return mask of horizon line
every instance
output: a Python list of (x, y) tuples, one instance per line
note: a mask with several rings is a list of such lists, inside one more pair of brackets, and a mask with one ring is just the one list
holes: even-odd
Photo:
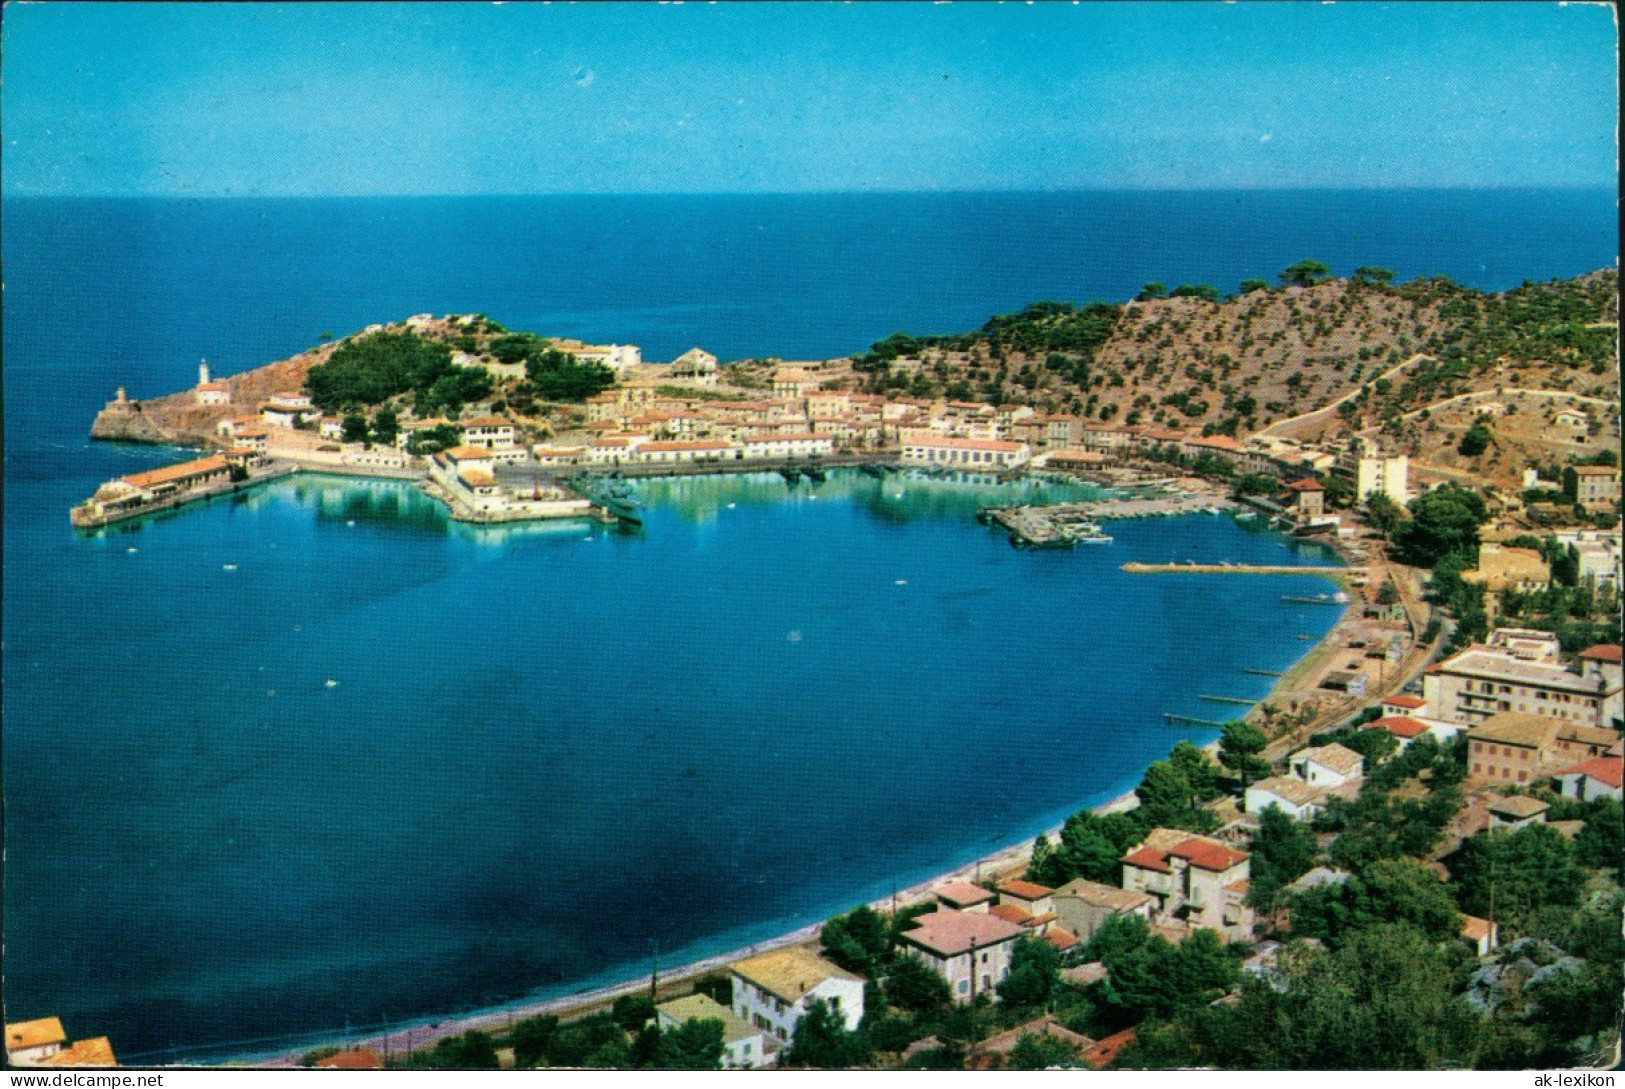
[(1618, 181), (1583, 183), (1340, 185), (1322, 183), (1298, 185), (1175, 186), (1170, 185), (987, 189), (971, 188), (920, 189), (692, 190), (620, 190), (358, 193), (195, 193), (176, 191), (134, 192), (21, 192), (0, 190), (0, 200), (128, 200), (151, 199), (178, 200), (331, 200), (484, 199), (616, 197), (659, 198), (881, 196), (965, 196), (1178, 193), (1417, 192), (1618, 191)]

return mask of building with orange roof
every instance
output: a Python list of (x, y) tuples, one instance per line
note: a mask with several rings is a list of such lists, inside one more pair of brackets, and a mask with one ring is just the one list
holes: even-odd
[(26, 1021), (6, 1024), (6, 1053), (9, 1066), (30, 1066), (39, 1065), (61, 1051), (66, 1043), (66, 1034), (60, 1019), (54, 1016)]
[(1622, 799), (1622, 782), (1625, 778), (1625, 760), (1617, 755), (1602, 755), (1565, 767), (1553, 774), (1554, 785), (1559, 793), (1583, 802), (1606, 796)]
[(1109, 1066), (1115, 1061), (1122, 1049), (1136, 1040), (1136, 1028), (1130, 1028), (1100, 1040), (1083, 1052), (1083, 1058), (1086, 1063), (1096, 1069), (1103, 1069)]
[(1461, 936), (1475, 947), (1477, 955), (1482, 958), (1493, 952), (1498, 946), (1498, 924), (1493, 921), (1464, 913), (1461, 931)]
[(1014, 904), (1022, 907), (1033, 915), (1041, 915), (1053, 910), (1053, 899), (1054, 889), (1034, 882), (1023, 880), (1010, 880), (997, 885), (1001, 903)]
[(946, 436), (913, 435), (904, 440), (902, 463), (968, 470), (1003, 470), (1022, 464), (1031, 459), (1031, 448), (1028, 444), (991, 439), (962, 438)]
[(1197, 835), (1183, 830), (1158, 828), (1148, 834), (1145, 841), (1122, 858), (1122, 888), (1155, 896), (1158, 902), (1154, 921), (1181, 921), (1190, 925), (1218, 930), (1233, 940), (1250, 935), (1254, 913), (1244, 902), (1250, 871), (1250, 856), (1215, 838)]
[(915, 927), (901, 935), (905, 948), (925, 963), (948, 983), (953, 1000), (958, 1003), (972, 1002), (979, 995), (993, 996), (1008, 972), (1015, 943), (1029, 932), (1025, 927), (987, 913), (949, 910), (945, 908), (916, 918)]
[(996, 893), (970, 882), (954, 881), (937, 886), (932, 893), (940, 904), (953, 910), (986, 913), (996, 900)]
[(317, 1068), (343, 1070), (384, 1070), (384, 1064), (380, 1056), (374, 1051), (364, 1048), (347, 1048), (317, 1060), (313, 1065)]

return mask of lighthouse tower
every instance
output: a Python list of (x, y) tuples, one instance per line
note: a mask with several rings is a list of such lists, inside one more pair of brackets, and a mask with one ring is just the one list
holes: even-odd
[(210, 381), (210, 373), (206, 358), (200, 359), (199, 370), (199, 385), (207, 385)]

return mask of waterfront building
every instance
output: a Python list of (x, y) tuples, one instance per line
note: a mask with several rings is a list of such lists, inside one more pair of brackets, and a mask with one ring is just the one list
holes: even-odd
[(1433, 716), (1472, 726), (1500, 712), (1516, 711), (1596, 726), (1609, 726), (1625, 715), (1618, 647), (1596, 646), (1581, 653), (1573, 666), (1562, 665), (1557, 642), (1550, 633), (1523, 629), (1496, 629), (1487, 644), (1476, 644), (1424, 672), (1424, 696)]
[(343, 425), (341, 417), (331, 416), (322, 416), (317, 430), (321, 438), (336, 441), (343, 441)]
[(902, 456), (903, 463), (955, 469), (993, 471), (1007, 469), (1024, 463), (1031, 459), (1031, 448), (1025, 443), (940, 436), (914, 436), (905, 439)]
[(1611, 510), (1621, 497), (1621, 471), (1618, 467), (1602, 466), (1574, 466), (1565, 471), (1575, 473), (1575, 502), (1591, 512)]
[(787, 947), (730, 964), (733, 989), (733, 1012), (742, 1020), (766, 1032), (781, 1043), (789, 1042), (811, 999), (820, 999), (841, 1017), (847, 1030), (856, 1030), (864, 1014), (864, 979), (840, 968), (803, 947)]
[(998, 985), (1008, 973), (1015, 942), (1028, 933), (1024, 927), (989, 914), (940, 908), (915, 920), (916, 926), (900, 935), (906, 950), (920, 959), (947, 982), (955, 1003), (971, 1003), (979, 995), (995, 996)]
[(662, 1031), (672, 1031), (694, 1020), (714, 1020), (723, 1024), (723, 1067), (728, 1068), (758, 1068), (768, 1064), (771, 1058), (767, 1031), (752, 1025), (707, 995), (697, 993), (660, 1004), (656, 1008), (657, 1027)]
[(1516, 712), (1499, 712), (1468, 730), (1468, 781), (1509, 785), (1527, 783), (1550, 775), (1555, 769), (1604, 755), (1620, 738), (1612, 731), (1553, 717)]
[(1625, 778), (1625, 761), (1619, 757), (1605, 755), (1589, 759), (1554, 772), (1552, 777), (1555, 789), (1562, 795), (1584, 802), (1605, 796), (1621, 799), (1622, 795), (1622, 782)]
[(1288, 492), (1293, 498), (1293, 510), (1300, 519), (1318, 518), (1324, 514), (1324, 486), (1312, 478), (1305, 477), (1287, 485)]
[(1157, 897), (1156, 922), (1179, 920), (1190, 926), (1217, 929), (1233, 940), (1248, 936), (1254, 915), (1245, 902), (1250, 872), (1250, 854), (1235, 849), (1217, 839), (1176, 829), (1156, 828), (1134, 849), (1122, 858), (1122, 887)]
[(1052, 902), (1057, 921), (1081, 941), (1088, 941), (1107, 919), (1119, 915), (1138, 915), (1150, 923), (1156, 904), (1155, 898), (1148, 893), (1120, 888), (1078, 878), (1053, 891)]
[(542, 444), (537, 444), (532, 447), (533, 456), (538, 465), (545, 467), (557, 467), (574, 466), (584, 463), (588, 458), (589, 450), (588, 446), (557, 446)]
[(780, 433), (746, 435), (743, 439), (743, 454), (746, 459), (768, 459), (805, 458), (826, 455), (833, 452), (833, 442), (831, 436), (808, 432)]
[(653, 441), (642, 444), (636, 450), (633, 460), (641, 463), (656, 464), (680, 464), (709, 463), (736, 459), (742, 452), (742, 448), (733, 443), (720, 440), (693, 440), (689, 441)]

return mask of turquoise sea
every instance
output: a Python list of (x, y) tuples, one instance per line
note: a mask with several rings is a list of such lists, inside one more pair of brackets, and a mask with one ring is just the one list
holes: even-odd
[[(189, 385), (202, 354), (223, 373), (289, 354), (317, 335), (422, 311), (482, 310), (512, 326), (640, 343), (657, 359), (699, 342), (720, 354), (833, 355), (896, 329), (962, 328), (1034, 298), (1121, 297), (1145, 278), (1231, 280), (1242, 259), (1201, 248), (1177, 267), (1171, 242), (1130, 273), (1133, 239), (1099, 234), (1115, 196), (1001, 198), (649, 199), (605, 214), (601, 202), (6, 202), (4, 579), (5, 1007), (8, 1020), (58, 1014), (74, 1035), (108, 1034), (121, 1057), (138, 1061), (253, 1051), (298, 1034), (450, 1013), (638, 974), (656, 945), (668, 965), (763, 939), (957, 865), (1124, 790), (1182, 734), (1161, 724), (1164, 711), (1218, 718), (1199, 693), (1259, 697), (1268, 681), (1243, 669), (1285, 669), (1334, 620), (1335, 610), (1284, 604), (1280, 595), (1325, 592), (1324, 580), (1125, 576), (1125, 560), (1280, 560), (1292, 546), (1214, 515), (1113, 524), (1110, 547), (1022, 554), (972, 518), (976, 505), (1023, 489), (837, 474), (791, 491), (778, 476), (642, 482), (646, 529), (630, 536), (580, 524), (494, 531), (457, 526), (409, 486), (307, 476), (96, 536), (75, 535), (65, 512), (103, 479), (181, 457), (178, 451), (88, 443), (89, 419), (119, 383), (140, 397)], [(1324, 246), (1284, 240), (1245, 257), (1270, 269), (1304, 256), (1449, 273), (1491, 287), (1612, 264), (1612, 203), (1570, 193), (1457, 198), (1472, 244), (1376, 253), (1443, 197), (1307, 195), (1298, 217)], [(1277, 222), (1285, 198), (1148, 196), (1138, 202), (1201, 239), (1200, 217)], [(1548, 240), (1537, 254), (1492, 225), (1513, 214)], [(567, 258), (534, 242), (591, 236), (595, 246)], [(1057, 202), (1094, 229), (1055, 228)]]

